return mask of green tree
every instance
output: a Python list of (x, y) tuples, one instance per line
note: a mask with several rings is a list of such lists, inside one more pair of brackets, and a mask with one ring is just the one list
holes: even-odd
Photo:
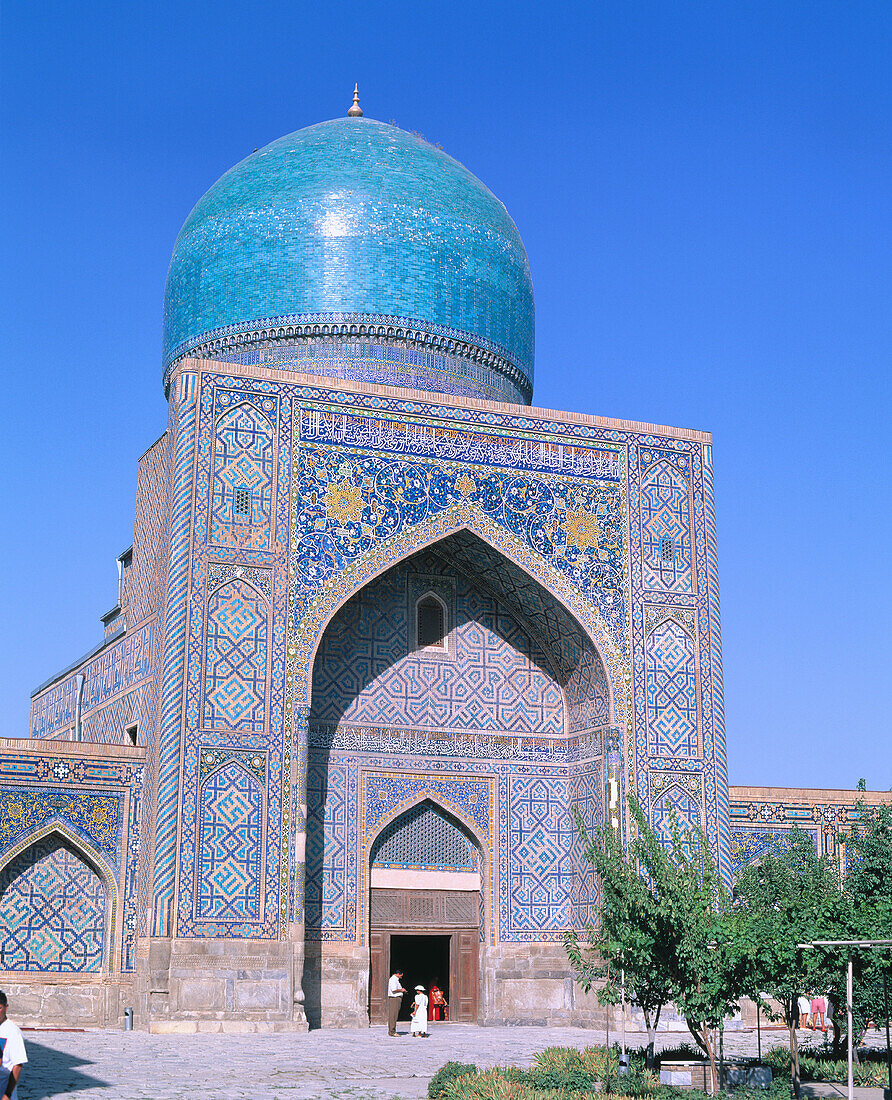
[(634, 838), (625, 852), (607, 828), (592, 840), (581, 826), (588, 858), (598, 871), (604, 892), (598, 932), (590, 932), (590, 948), (586, 952), (572, 935), (567, 937), (568, 955), (580, 982), (588, 989), (599, 979), (606, 983), (598, 993), (602, 1003), (616, 1003), (619, 972), (624, 971), (630, 999), (644, 1010), (651, 1054), (660, 1008), (671, 1000), (684, 1017), (692, 1036), (710, 1061), (714, 1092), (717, 1088), (715, 1030), (736, 1006), (744, 971), (732, 933), (730, 896), (719, 877), (704, 835), (696, 830), (683, 830), (673, 817), (670, 843), (662, 844), (633, 797), (629, 798)]
[(660, 936), (657, 900), (634, 862), (628, 858), (614, 831), (607, 826), (589, 837), (580, 821), (588, 859), (593, 865), (603, 888), (598, 930), (588, 930), (588, 944), (582, 945), (576, 932), (565, 935), (565, 946), (578, 982), (587, 993), (596, 988), (600, 1004), (617, 1005), (624, 994), (629, 1003), (642, 1010), (648, 1037), (646, 1065), (653, 1066), (656, 1032), (663, 1007), (670, 999), (668, 947)]
[(846, 938), (850, 924), (850, 907), (828, 856), (818, 857), (812, 837), (795, 828), (782, 847), (768, 852), (744, 869), (736, 884), (733, 923), (738, 952), (746, 962), (748, 988), (762, 990), (782, 1006), (783, 1018), (788, 1028), (792, 1063), (792, 1086), (794, 1096), (798, 1097), (800, 1084), (797, 1034), (798, 1011), (797, 1000), (800, 994), (828, 989), (839, 977), (839, 960), (827, 952), (798, 947), (813, 940)]
[[(851, 903), (853, 937), (860, 939), (892, 939), (892, 805), (869, 806), (860, 801), (856, 805), (857, 818), (850, 834), (837, 838), (846, 845), (848, 871), (843, 887)], [(853, 1007), (855, 1036), (862, 1035), (871, 1022), (883, 1017), (883, 984), (884, 970), (888, 986), (892, 987), (892, 950), (872, 950), (855, 953)]]

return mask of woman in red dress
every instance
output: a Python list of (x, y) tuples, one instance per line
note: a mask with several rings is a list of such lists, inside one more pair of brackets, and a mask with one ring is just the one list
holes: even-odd
[(442, 1019), (448, 1022), (448, 1004), (444, 994), (438, 985), (437, 978), (431, 984), (429, 993), (430, 1015), (431, 1021), (440, 1021), (442, 1011)]

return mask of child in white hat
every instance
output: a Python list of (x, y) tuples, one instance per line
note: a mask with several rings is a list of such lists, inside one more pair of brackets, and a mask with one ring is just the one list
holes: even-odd
[(412, 1008), (410, 1034), (414, 1036), (429, 1037), (428, 1028), (428, 998), (422, 985), (417, 985), (415, 997)]

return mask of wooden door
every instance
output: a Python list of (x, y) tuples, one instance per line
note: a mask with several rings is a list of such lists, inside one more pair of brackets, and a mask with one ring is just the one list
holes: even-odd
[(450, 1019), (456, 1022), (477, 1024), (478, 1020), (478, 996), (479, 974), (478, 968), (479, 944), (479, 932), (476, 928), (455, 932), (451, 939), (451, 964)]
[(388, 932), (370, 931), (370, 982), (369, 986), (370, 1002), (370, 1023), (379, 1024), (387, 1022), (386, 1007), (386, 993), (389, 974), (389, 958), (390, 936)]

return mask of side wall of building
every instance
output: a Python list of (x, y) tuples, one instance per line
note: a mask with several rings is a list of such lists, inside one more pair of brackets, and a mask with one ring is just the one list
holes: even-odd
[(137, 875), (142, 807), (145, 749), (115, 745), (0, 739), (0, 982), (14, 1003), (17, 1020), (36, 1025), (103, 1026), (121, 1024), (124, 1008), (134, 1004), (134, 974), (138, 927)]
[(732, 870), (736, 876), (749, 863), (759, 859), (765, 852), (782, 848), (792, 828), (798, 828), (811, 837), (819, 854), (831, 856), (841, 875), (846, 873), (848, 859), (845, 836), (858, 820), (860, 804), (866, 807), (892, 804), (892, 792), (802, 789), (792, 788), (731, 786), (729, 790), (731, 833), (730, 853)]
[(112, 744), (129, 744), (134, 731), (141, 745), (151, 740), (157, 716), (157, 692), (160, 657), (158, 611), (163, 593), (162, 588), (167, 497), (167, 469), (166, 436), (162, 436), (141, 458), (138, 471), (133, 546), (119, 583), (118, 601), (113, 618), (107, 615), (106, 637), (91, 653), (35, 692), (31, 701), (30, 737)]

